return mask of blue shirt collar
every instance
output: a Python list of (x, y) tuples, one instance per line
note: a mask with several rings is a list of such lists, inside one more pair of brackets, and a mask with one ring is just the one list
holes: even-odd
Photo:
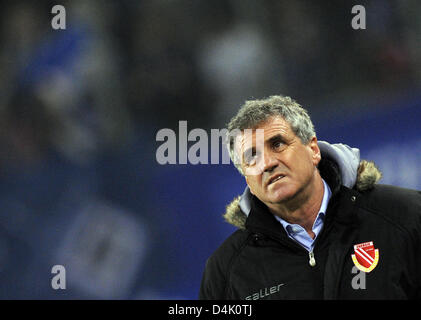
[[(322, 180), (324, 185), (324, 192), (321, 206), (319, 210), (319, 212), (313, 224), (312, 231), (317, 235), (321, 229), (331, 195), (331, 191), (330, 188), (323, 178)], [(275, 217), (282, 225), (286, 231), (288, 235), (292, 234), (294, 229), (299, 225), (295, 224), (291, 224), (286, 221), (278, 216), (275, 215)]]

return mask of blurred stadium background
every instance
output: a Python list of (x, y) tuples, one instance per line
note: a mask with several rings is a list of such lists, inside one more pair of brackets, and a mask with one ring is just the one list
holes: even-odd
[[(0, 299), (196, 299), (206, 258), (234, 229), (223, 221), (221, 216), (228, 202), (243, 191), (245, 184), (232, 165), (158, 165), (155, 159), (157, 131), (162, 128), (177, 129), (179, 120), (187, 120), (189, 128), (224, 128), (229, 119), (246, 99), (278, 94), (290, 95), (307, 108), (314, 120), (319, 140), (342, 142), (361, 149), (362, 158), (374, 160), (383, 172), (383, 183), (421, 189), (421, 2), (413, 0), (332, 1), (317, 5), (315, 1), (241, 0), (191, 1), (183, 0), (60, 1), (67, 11), (67, 30), (55, 31), (51, 27), (53, 1), (2, 1), (0, 3)], [(367, 14), (367, 29), (358, 31), (351, 29), (351, 9), (354, 4), (364, 4)], [(50, 282), (52, 265), (63, 265), (66, 269), (66, 290), (52, 290)]]

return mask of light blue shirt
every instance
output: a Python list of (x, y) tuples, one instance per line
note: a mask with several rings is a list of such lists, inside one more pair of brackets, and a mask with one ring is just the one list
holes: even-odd
[(303, 227), (297, 224), (291, 224), (279, 217), (275, 216), (278, 221), (282, 224), (287, 233), (289, 237), (297, 242), (302, 246), (309, 251), (309, 252), (313, 250), (315, 241), (318, 235), (322, 229), (324, 223), (324, 219), (327, 208), (331, 195), (331, 191), (327, 183), (322, 179), (324, 186), (324, 193), (322, 203), (318, 214), (313, 224), (312, 229), (316, 237), (313, 240)]

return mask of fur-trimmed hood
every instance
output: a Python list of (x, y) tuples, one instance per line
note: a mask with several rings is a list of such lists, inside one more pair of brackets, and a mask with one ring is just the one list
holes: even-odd
[[(322, 157), (318, 167), (323, 178), (328, 182), (329, 186), (334, 188), (333, 193), (342, 185), (361, 191), (370, 190), (381, 178), (381, 173), (374, 163), (374, 162), (363, 160), (360, 161), (359, 150), (355, 148), (351, 148), (343, 144), (330, 144), (320, 140), (318, 144), (321, 151)], [(226, 207), (226, 211), (223, 216), (225, 221), (241, 229), (245, 229), (245, 222), (249, 213), (250, 207), (249, 203), (251, 194), (247, 187), (243, 194), (237, 197)]]

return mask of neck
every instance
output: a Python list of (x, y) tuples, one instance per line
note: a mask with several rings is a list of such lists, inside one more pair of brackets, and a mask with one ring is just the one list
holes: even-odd
[(321, 206), (324, 193), (324, 187), (322, 178), (316, 169), (316, 173), (306, 187), (299, 192), (293, 198), (281, 203), (271, 204), (268, 205), (269, 211), (273, 214), (292, 224), (297, 224), (303, 227), (312, 238), (314, 238), (314, 234), (312, 230), (313, 225)]

